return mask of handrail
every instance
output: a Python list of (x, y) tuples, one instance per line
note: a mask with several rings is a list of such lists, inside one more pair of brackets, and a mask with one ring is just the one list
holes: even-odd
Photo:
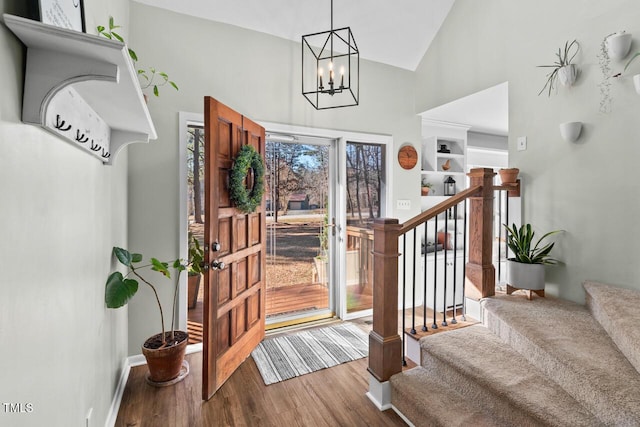
[[(377, 218), (373, 225), (374, 234), (373, 249), (374, 264), (373, 309), (373, 320), (372, 331), (369, 336), (369, 370), (372, 384), (382, 384), (388, 381), (391, 376), (402, 370), (402, 356), (403, 343), (398, 333), (398, 316), (399, 288), (398, 284), (399, 236), (411, 230), (415, 233), (419, 225), (426, 224), (427, 220), (461, 203), (469, 202), (470, 227), (468, 237), (468, 257), (465, 263), (465, 279), (463, 283), (469, 282), (469, 286), (462, 289), (466, 298), (469, 288), (474, 288), (471, 297), (476, 299), (493, 295), (495, 286), (495, 273), (491, 258), (493, 191), (493, 179), (496, 174), (491, 168), (477, 168), (470, 171), (467, 175), (470, 179), (470, 188), (462, 191), (423, 213), (401, 224), (397, 219), (387, 218)], [(371, 385), (370, 393), (383, 396), (383, 389)]]
[(483, 185), (476, 185), (462, 191), (414, 217), (401, 224), (398, 234), (401, 235), (413, 229), (443, 212), (462, 202), (467, 198), (475, 196), (482, 191)]

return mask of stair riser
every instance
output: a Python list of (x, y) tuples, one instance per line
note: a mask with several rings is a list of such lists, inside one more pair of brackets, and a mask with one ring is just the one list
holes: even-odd
[(600, 390), (586, 378), (584, 372), (574, 371), (571, 366), (564, 363), (550, 354), (516, 330), (512, 328), (493, 313), (486, 309), (484, 319), (485, 326), (504, 341), (555, 382), (577, 401), (587, 408), (606, 425), (627, 426), (637, 425), (631, 420), (637, 418), (639, 414), (625, 414), (619, 411), (619, 408), (613, 408), (605, 398), (604, 400)]
[[(460, 372), (448, 363), (434, 355), (430, 354), (428, 350), (423, 348), (422, 353), (422, 366), (429, 371), (440, 380), (472, 402), (485, 409), (495, 418), (508, 425), (527, 426), (544, 426), (545, 424), (537, 421), (535, 415), (526, 413), (516, 406), (507, 396), (501, 395), (498, 391), (491, 389), (490, 385), (478, 383), (463, 373)], [(436, 389), (432, 392), (439, 392)]]
[[(630, 297), (621, 294), (620, 298), (628, 297), (618, 302), (613, 307), (611, 303), (602, 302), (602, 307), (598, 297), (599, 295), (598, 288), (592, 289), (592, 286), (599, 285), (594, 283), (585, 284), (586, 296), (586, 303), (587, 307), (593, 316), (602, 326), (636, 370), (640, 373), (640, 342), (638, 342), (639, 334), (633, 332), (635, 327), (637, 329), (638, 316), (629, 313), (637, 313), (638, 297), (634, 294)], [(605, 289), (610, 287), (606, 286)]]
[(409, 420), (417, 427), (506, 427), (506, 424), (494, 419), (458, 393), (450, 388), (444, 393), (445, 386), (430, 375), (421, 367), (417, 367), (393, 376), (390, 381), (393, 410), (402, 414), (404, 421)]

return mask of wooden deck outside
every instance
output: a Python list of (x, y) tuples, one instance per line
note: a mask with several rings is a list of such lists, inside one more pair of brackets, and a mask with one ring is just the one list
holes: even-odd
[(320, 284), (298, 284), (296, 285), (268, 288), (266, 295), (266, 306), (267, 318), (285, 314), (290, 314), (312, 310), (326, 309), (329, 308), (329, 291), (327, 286)]
[[(329, 294), (328, 287), (320, 284), (299, 284), (296, 285), (268, 288), (266, 296), (266, 306), (267, 318), (285, 314), (290, 314), (307, 311), (324, 309), (329, 308)], [(197, 343), (202, 341), (203, 297), (204, 297), (202, 286), (195, 308), (188, 310), (188, 322), (189, 344)]]
[[(267, 318), (285, 314), (301, 313), (307, 311), (325, 309), (329, 308), (329, 292), (328, 287), (320, 284), (300, 284), (267, 289), (266, 302)], [(195, 308), (188, 310), (188, 322), (189, 344), (202, 342), (203, 292), (202, 285)], [(348, 286), (348, 311), (352, 312), (372, 308), (372, 295), (365, 293), (360, 293), (363, 288), (358, 285)]]

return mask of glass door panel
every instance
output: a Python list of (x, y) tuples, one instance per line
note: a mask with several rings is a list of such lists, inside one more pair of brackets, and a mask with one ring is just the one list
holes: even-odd
[(266, 149), (267, 231), (266, 302), (267, 324), (299, 323), (333, 315), (331, 279), (331, 242), (334, 231), (335, 216), (331, 215), (329, 199), (332, 193), (329, 185), (331, 141), (317, 141), (303, 137), (289, 137), (268, 135)]
[(384, 176), (384, 145), (347, 142), (346, 147), (346, 236), (347, 240), (346, 257), (346, 305), (348, 314), (360, 311), (372, 309), (373, 297), (373, 232), (372, 227), (374, 219), (379, 217), (384, 210), (382, 205)]

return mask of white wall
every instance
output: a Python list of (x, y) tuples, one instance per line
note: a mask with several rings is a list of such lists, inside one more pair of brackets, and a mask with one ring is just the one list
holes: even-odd
[(475, 167), (487, 167), (495, 170), (508, 167), (508, 138), (505, 136), (481, 133), (469, 131), (467, 135), (467, 169), (471, 169)]
[[(180, 87), (180, 92), (162, 87), (160, 98), (150, 99), (150, 110), (160, 138), (147, 146), (133, 146), (129, 149), (130, 157), (130, 235), (130, 249), (163, 258), (177, 257), (179, 248), (178, 227), (187, 225), (178, 223), (179, 204), (184, 202), (178, 199), (178, 111), (203, 113), (203, 96), (210, 95), (253, 120), (323, 128), (392, 135), (394, 139), (394, 156), (390, 161), (397, 165), (396, 155), (398, 147), (405, 142), (420, 143), (420, 121), (414, 110), (414, 74), (397, 68), (361, 60), (361, 104), (356, 107), (317, 111), (300, 94), (300, 44), (236, 27), (173, 13), (133, 2), (131, 6), (131, 41), (140, 59), (168, 73)], [(157, 332), (157, 311), (149, 299), (138, 298), (130, 304), (129, 317), (130, 321), (129, 352), (135, 355), (146, 337)], [(406, 172), (396, 166), (391, 181), (398, 184), (391, 204), (394, 209), (397, 199), (411, 199), (413, 210), (394, 212), (402, 221), (419, 212), (419, 167)], [(169, 289), (163, 291), (164, 304), (170, 304)]]
[[(640, 71), (640, 62), (633, 65), (629, 73), (611, 83), (612, 111), (607, 114), (599, 112), (601, 74), (596, 56), (604, 36), (623, 29), (634, 34), (633, 52), (640, 46), (640, 5), (634, 0), (582, 0), (522, 2), (503, 0), (457, 0), (441, 30), (417, 70), (417, 110), (422, 111), (505, 81), (509, 81), (509, 163), (520, 169), (523, 180), (523, 221), (531, 223), (539, 230), (565, 229), (564, 233), (558, 237), (555, 254), (564, 264), (547, 269), (547, 291), (577, 301), (585, 300), (581, 284), (586, 279), (600, 280), (640, 290), (640, 265), (636, 261), (640, 255), (640, 221), (639, 180), (632, 176), (640, 154), (638, 113), (640, 109), (640, 98), (634, 92), (630, 74)], [(557, 49), (575, 38), (580, 42), (581, 51), (574, 61), (581, 70), (574, 88), (563, 88), (550, 97), (536, 95), (544, 84), (546, 71), (535, 66), (553, 62)], [(559, 137), (558, 123), (575, 120), (584, 122), (583, 136), (577, 143), (567, 143)], [(517, 151), (515, 145), (517, 136), (528, 136), (528, 150)], [(622, 71), (624, 61), (611, 63), (614, 72)]]
[[(103, 166), (98, 160), (38, 127), (21, 123), (21, 114), (25, 52), (21, 43), (4, 25), (0, 25), (0, 76), (4, 84), (0, 101), (0, 260), (2, 273), (0, 277), (0, 403), (31, 403), (31, 413), (8, 413), (4, 405), (0, 405), (0, 426), (84, 426), (88, 409), (93, 408), (92, 425), (104, 425), (127, 348), (127, 311), (106, 310), (104, 302), (104, 286), (111, 264), (111, 249), (114, 244), (126, 244), (127, 220), (126, 154), (119, 157), (114, 167)], [(112, 1), (109, 8), (95, 0), (85, 0), (89, 20), (107, 21), (109, 12), (128, 19), (127, 0)], [(22, 0), (0, 0), (0, 12), (26, 16), (26, 2)]]

